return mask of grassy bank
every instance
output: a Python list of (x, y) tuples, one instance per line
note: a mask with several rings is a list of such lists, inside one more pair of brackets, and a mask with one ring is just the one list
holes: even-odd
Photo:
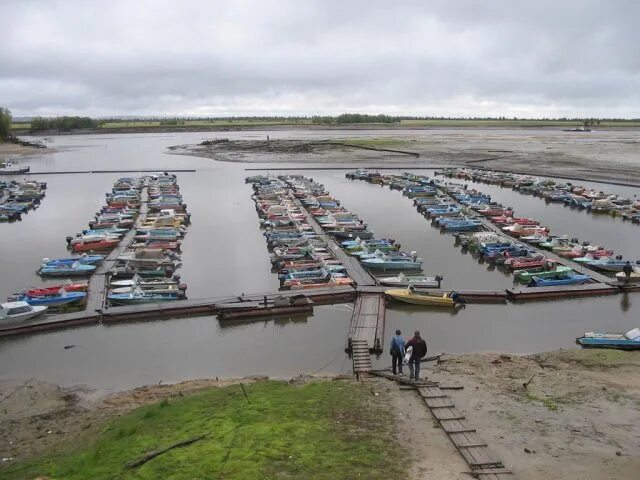
[[(355, 478), (379, 479), (405, 475), (401, 449), (392, 442), (391, 417), (375, 400), (366, 386), (343, 381), (321, 381), (300, 385), (292, 385), (282, 382), (266, 381), (245, 386), (248, 400), (238, 384), (223, 388), (210, 388), (189, 396), (177, 397), (139, 408), (96, 429), (91, 428), (58, 453), (0, 470), (0, 479), (32, 479), (42, 475), (52, 479), (174, 479), (213, 478), (236, 479), (259, 478), (316, 479)], [(190, 444), (170, 450), (139, 466), (128, 468), (131, 463), (144, 457), (147, 453), (204, 435), (204, 437)]]

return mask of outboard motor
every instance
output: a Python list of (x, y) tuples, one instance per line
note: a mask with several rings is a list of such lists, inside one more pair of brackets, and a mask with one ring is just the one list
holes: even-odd
[(66, 239), (68, 245), (70, 245), (72, 240), (73, 240), (73, 237), (69, 236), (67, 236)]

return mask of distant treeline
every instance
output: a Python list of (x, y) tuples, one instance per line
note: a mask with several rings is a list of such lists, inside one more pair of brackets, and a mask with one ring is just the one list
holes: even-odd
[(399, 122), (401, 118), (381, 114), (375, 115), (352, 113), (354, 114), (349, 113), (345, 114), (342, 114), (338, 116), (312, 116), (312, 123), (319, 124), (344, 124), (367, 123), (394, 123)]
[(80, 129), (95, 128), (99, 126), (100, 122), (89, 117), (69, 116), (63, 116), (61, 117), (49, 118), (37, 117), (33, 118), (30, 123), (30, 127), (31, 131), (40, 131), (51, 130), (68, 131), (76, 129)]

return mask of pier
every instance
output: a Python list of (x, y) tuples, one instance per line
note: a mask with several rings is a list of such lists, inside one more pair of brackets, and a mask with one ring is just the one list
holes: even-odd
[(91, 312), (101, 311), (105, 305), (107, 286), (107, 276), (114, 265), (118, 257), (133, 243), (137, 228), (145, 219), (148, 211), (148, 180), (147, 178), (141, 190), (140, 199), (140, 211), (135, 223), (118, 244), (101, 263), (90, 278), (87, 296), (86, 307), (86, 311)]
[[(31, 171), (18, 174), (20, 175), (53, 175), (76, 174), (106, 174), (137, 173), (155, 173), (159, 172), (176, 173), (195, 173), (196, 169), (171, 169), (158, 168), (154, 169), (135, 169), (113, 170), (90, 170), (68, 171), (45, 171), (33, 172)], [(3, 175), (0, 171), (0, 176)]]
[(356, 258), (347, 254), (336, 241), (329, 236), (306, 209), (298, 199), (293, 199), (296, 205), (306, 217), (307, 221), (317, 235), (321, 236), (326, 243), (328, 248), (334, 255), (345, 267), (350, 278), (359, 286), (369, 286), (378, 284), (375, 278), (367, 271), (362, 266)]
[(371, 354), (379, 354), (383, 352), (384, 332), (385, 328), (386, 300), (383, 293), (363, 292), (357, 295), (350, 324), (346, 351), (351, 354), (353, 362), (353, 371), (358, 374), (371, 371)]
[[(542, 249), (535, 245), (527, 244), (527, 248), (532, 250), (539, 254), (551, 259), (555, 262), (573, 269), (579, 272), (588, 274), (593, 279), (602, 284), (611, 285), (613, 283), (618, 284), (616, 280), (606, 276), (594, 270), (590, 269), (585, 265), (581, 265), (568, 259), (561, 257), (550, 251)], [(507, 238), (513, 238), (496, 225), (492, 223), (489, 219), (481, 215), (476, 215), (474, 218), (480, 222), (487, 230), (503, 236)], [(439, 192), (450, 197), (451, 202), (463, 208), (467, 206), (458, 201), (447, 193), (444, 189), (437, 187)], [(520, 241), (516, 237), (515, 241)]]

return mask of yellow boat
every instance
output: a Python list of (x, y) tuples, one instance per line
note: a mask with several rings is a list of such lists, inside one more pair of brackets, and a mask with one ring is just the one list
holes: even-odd
[(385, 291), (385, 295), (399, 301), (412, 304), (430, 306), (437, 306), (454, 307), (459, 303), (461, 303), (456, 292), (446, 292), (442, 294), (439, 294), (431, 292), (425, 292), (414, 289), (406, 288), (400, 289), (392, 289)]

